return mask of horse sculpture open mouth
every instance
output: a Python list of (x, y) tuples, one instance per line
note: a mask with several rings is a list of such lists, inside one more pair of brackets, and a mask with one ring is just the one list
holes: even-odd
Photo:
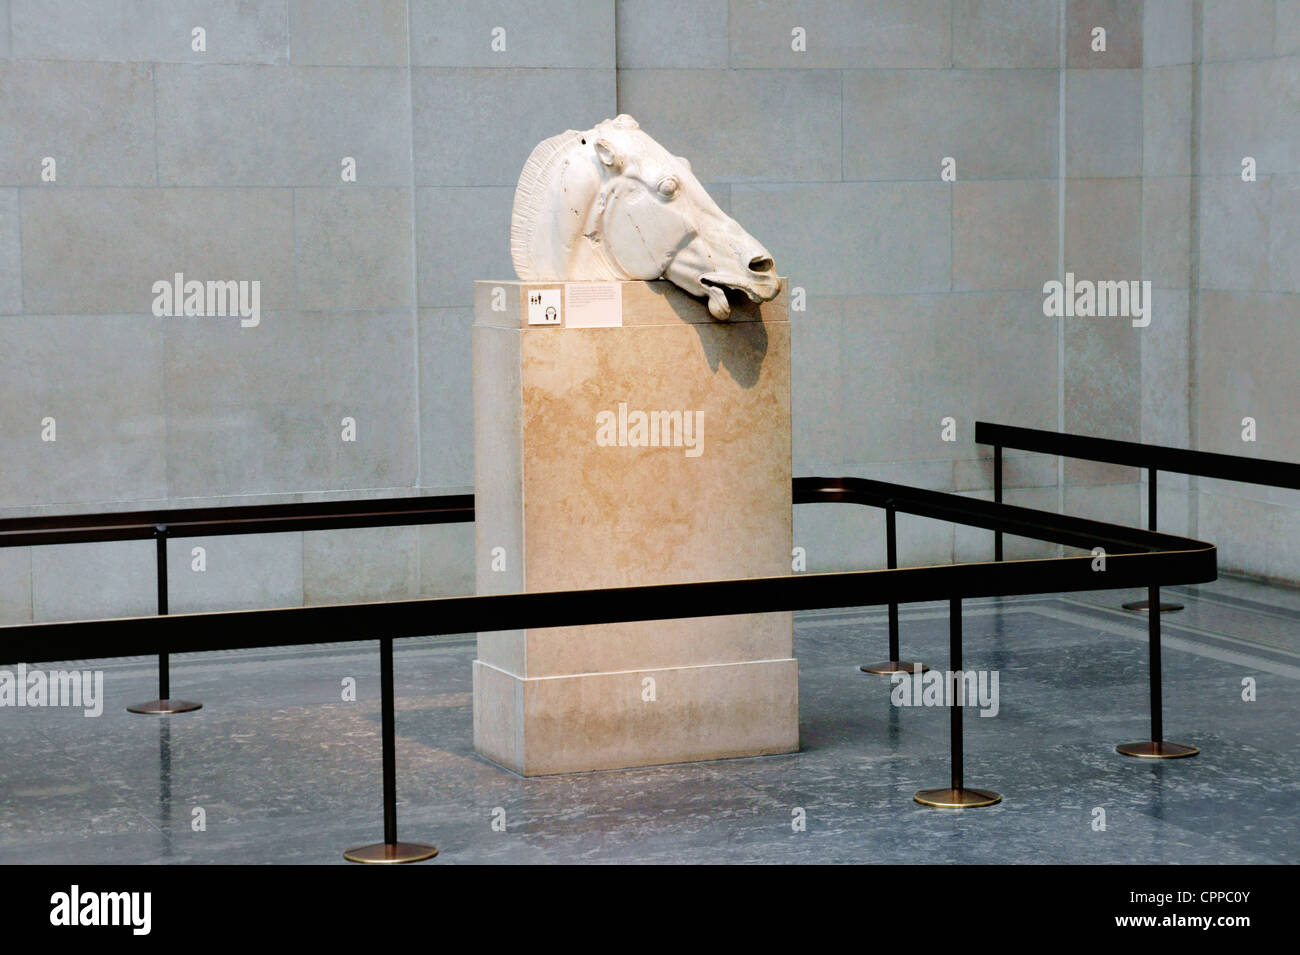
[(710, 315), (726, 322), (737, 303), (770, 301), (781, 291), (771, 253), (716, 205), (694, 175), (688, 160), (672, 154), (644, 132), (630, 116), (621, 115), (584, 132), (571, 130), (541, 142), (528, 158), (517, 186), (512, 217), (511, 252), (516, 272), (523, 281), (651, 280), (666, 278), (693, 295), (707, 297)]
[(735, 304), (740, 304), (747, 300), (755, 304), (772, 299), (779, 291), (779, 281), (774, 290), (743, 279), (729, 278), (719, 273), (707, 273), (699, 276), (697, 280), (708, 298), (708, 307), (711, 315), (716, 319), (722, 321), (729, 319), (731, 310)]

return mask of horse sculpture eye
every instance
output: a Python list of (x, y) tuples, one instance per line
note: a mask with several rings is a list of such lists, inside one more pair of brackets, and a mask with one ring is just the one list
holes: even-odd
[(676, 194), (679, 188), (678, 180), (671, 175), (660, 180), (657, 187), (660, 194), (666, 198), (673, 198)]

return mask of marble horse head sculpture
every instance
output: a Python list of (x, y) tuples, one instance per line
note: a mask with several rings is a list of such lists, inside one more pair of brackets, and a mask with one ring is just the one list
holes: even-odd
[(529, 155), (518, 183), (512, 212), (511, 251), (514, 268), (522, 281), (669, 280), (694, 296), (706, 296), (711, 316), (723, 322), (731, 317), (728, 293), (761, 303), (777, 296), (780, 285), (771, 255), (758, 241), (721, 210), (696, 179), (687, 160), (674, 155), (645, 133), (631, 116), (621, 115), (585, 131), (570, 130), (542, 141)]

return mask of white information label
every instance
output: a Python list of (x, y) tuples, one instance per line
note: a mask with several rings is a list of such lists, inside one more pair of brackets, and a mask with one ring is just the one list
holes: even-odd
[(561, 325), (561, 289), (553, 289), (530, 289), (528, 293), (528, 305), (527, 320), (529, 325)]
[(618, 282), (594, 282), (590, 283), (569, 283), (565, 285), (565, 325), (570, 328), (621, 327), (623, 323), (622, 312), (622, 284)]

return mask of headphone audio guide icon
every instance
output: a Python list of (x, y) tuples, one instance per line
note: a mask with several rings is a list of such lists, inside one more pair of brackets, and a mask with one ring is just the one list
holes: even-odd
[(528, 306), (527, 321), (528, 325), (561, 325), (561, 288), (553, 289), (531, 289), (528, 294)]

